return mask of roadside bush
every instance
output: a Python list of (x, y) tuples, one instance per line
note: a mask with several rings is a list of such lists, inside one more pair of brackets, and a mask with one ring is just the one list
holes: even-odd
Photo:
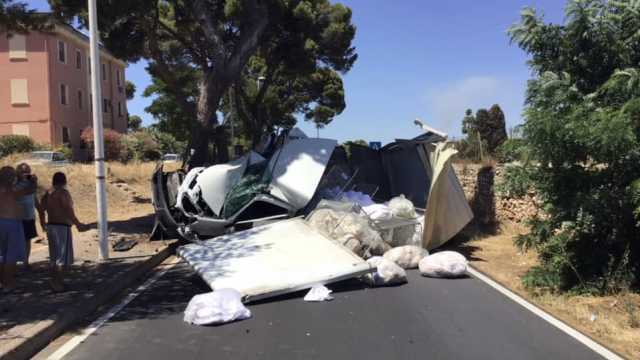
[[(119, 133), (111, 129), (104, 129), (103, 136), (104, 134), (104, 142), (105, 156), (106, 160), (121, 160), (123, 153), (124, 155), (125, 149), (122, 140), (122, 134)], [(81, 138), (86, 144), (90, 154), (93, 154), (94, 144), (93, 128), (87, 127), (81, 132)]]
[(61, 146), (56, 148), (53, 150), (61, 153), (64, 155), (65, 159), (70, 160), (73, 158), (73, 152), (71, 148), (67, 146)]
[(28, 152), (36, 150), (36, 145), (30, 137), (22, 135), (5, 135), (0, 137), (0, 158), (11, 154), (18, 153)]
[(498, 194), (504, 197), (521, 198), (525, 196), (532, 187), (534, 182), (533, 175), (534, 177), (534, 169), (529, 165), (513, 165), (505, 167), (501, 182), (496, 185), (496, 190)]
[(131, 160), (144, 161), (155, 161), (160, 159), (162, 154), (160, 146), (153, 137), (152, 134), (147, 131), (136, 131), (122, 137), (122, 142), (124, 151), (121, 155), (120, 160), (124, 162)]
[(147, 129), (146, 132), (150, 133), (153, 138), (159, 147), (159, 151), (163, 154), (170, 153), (174, 153), (183, 155), (186, 148), (186, 143), (182, 141), (178, 141), (172, 134), (160, 131), (156, 129)]
[(507, 163), (516, 161), (525, 162), (527, 159), (527, 154), (528, 156), (525, 140), (521, 139), (512, 138), (505, 141), (498, 147), (497, 152), (497, 157), (500, 162)]
[(560, 25), (547, 23), (532, 9), (526, 7), (521, 14), (521, 22), (510, 28), (511, 39), (530, 55), (530, 66), (535, 77), (528, 82), (524, 115), (524, 138), (533, 158), (538, 162), (533, 178), (535, 189), (544, 210), (544, 217), (531, 219), (531, 233), (517, 238), (516, 244), (524, 249), (535, 248), (541, 264), (524, 276), (525, 285), (575, 293), (614, 293), (640, 287), (640, 232), (638, 191), (640, 186), (640, 70), (638, 63), (640, 48), (627, 46), (630, 38), (640, 27), (640, 19), (628, 2), (599, 0), (569, 0), (565, 23)]

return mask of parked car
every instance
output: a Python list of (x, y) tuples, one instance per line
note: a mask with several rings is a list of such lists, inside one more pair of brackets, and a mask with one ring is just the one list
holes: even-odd
[(163, 155), (162, 160), (163, 162), (168, 163), (172, 163), (181, 161), (181, 156), (177, 154), (174, 154), (171, 153)]
[(35, 165), (58, 166), (63, 166), (69, 164), (69, 161), (65, 157), (65, 156), (62, 152), (50, 151), (35, 151), (30, 154), (28, 159), (24, 161), (30, 165)]

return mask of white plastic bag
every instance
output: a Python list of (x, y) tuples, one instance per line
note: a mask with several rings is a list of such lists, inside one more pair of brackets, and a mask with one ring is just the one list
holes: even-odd
[(395, 197), (390, 200), (388, 205), (391, 210), (393, 216), (403, 218), (412, 219), (416, 218), (417, 214), (416, 214), (414, 205), (410, 200), (406, 199), (404, 195), (399, 196)]
[(388, 205), (382, 204), (373, 204), (366, 206), (362, 207), (363, 211), (373, 220), (387, 220), (392, 219), (393, 215)]
[(412, 245), (406, 245), (393, 248), (385, 253), (384, 254), (384, 258), (391, 261), (395, 263), (399, 266), (404, 269), (412, 269), (417, 268), (420, 261), (422, 259), (426, 256), (428, 256), (428, 251), (420, 246)]
[(405, 270), (400, 267), (393, 262), (380, 256), (376, 256), (366, 260), (369, 264), (377, 268), (376, 272), (370, 274), (366, 274), (364, 278), (365, 282), (372, 286), (386, 286), (407, 283), (407, 278)]
[(459, 277), (464, 275), (467, 269), (467, 259), (462, 255), (453, 251), (443, 251), (428, 256), (421, 260), (419, 264), (419, 270), (423, 276), (442, 278), (446, 278)]
[(333, 291), (322, 285), (314, 285), (310, 290), (305, 296), (303, 300), (313, 302), (328, 301), (333, 300), (333, 297), (329, 294)]
[(212, 292), (196, 295), (191, 299), (184, 313), (184, 321), (190, 324), (200, 325), (221, 324), (246, 319), (251, 317), (251, 312), (242, 304), (241, 295), (236, 289), (220, 289)]

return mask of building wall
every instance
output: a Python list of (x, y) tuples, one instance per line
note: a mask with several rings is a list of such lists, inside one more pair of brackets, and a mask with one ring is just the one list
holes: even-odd
[[(26, 59), (10, 59), (9, 52), (9, 40), (6, 34), (0, 34), (0, 135), (21, 134), (27, 134), (40, 143), (49, 143), (51, 134), (49, 125), (50, 113), (48, 77), (48, 36), (37, 33), (31, 33), (26, 39)], [(26, 79), (28, 104), (12, 104), (11, 79)]]
[[(92, 126), (92, 117), (89, 43), (63, 32), (51, 36), (48, 49), (50, 56), (50, 79), (49, 86), (51, 95), (52, 144), (57, 145), (63, 144), (63, 132), (66, 127), (69, 136), (68, 143), (73, 150), (74, 158), (86, 158), (86, 152), (82, 145), (80, 137), (82, 131), (86, 128)], [(111, 128), (122, 133), (126, 132), (126, 96), (124, 92), (124, 66), (106, 56), (102, 56), (100, 64), (100, 80), (102, 87), (102, 98), (106, 100), (107, 106), (103, 106), (103, 128)], [(59, 60), (58, 55), (58, 42), (64, 43), (66, 47), (66, 63)], [(67, 88), (67, 105), (61, 103), (61, 83)], [(120, 71), (122, 93), (120, 93), (117, 85), (116, 70)], [(117, 102), (123, 103), (121, 116), (118, 115)], [(76, 63), (77, 52), (80, 57), (80, 69)], [(78, 92), (82, 92), (82, 107), (78, 96)], [(104, 63), (104, 78), (102, 73)]]
[[(56, 146), (67, 145), (71, 147), (76, 159), (86, 158), (86, 154), (81, 141), (81, 132), (86, 128), (92, 126), (92, 118), (89, 43), (86, 38), (68, 29), (57, 27), (55, 32), (47, 34), (32, 32), (24, 37), (24, 42), (9, 39), (6, 34), (0, 34), (0, 135), (18, 134), (31, 136), (36, 142)], [(103, 106), (103, 126), (123, 133), (127, 131), (127, 114), (125, 84), (125, 64), (102, 52), (100, 65), (101, 73), (102, 97), (108, 106)], [(59, 57), (59, 41), (65, 47), (65, 58), (62, 62)], [(61, 101), (61, 84), (66, 89), (65, 104)], [(102, 74), (102, 64), (104, 64), (104, 78)]]

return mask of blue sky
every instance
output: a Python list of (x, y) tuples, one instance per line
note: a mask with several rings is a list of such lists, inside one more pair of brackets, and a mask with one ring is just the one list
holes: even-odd
[[(455, 136), (460, 136), (460, 123), (466, 108), (488, 107), (495, 103), (499, 103), (505, 112), (508, 128), (520, 123), (526, 82), (531, 76), (526, 64), (527, 57), (516, 45), (510, 45), (505, 30), (519, 19), (519, 11), (525, 6), (532, 6), (544, 12), (546, 21), (562, 22), (565, 0), (505, 0), (483, 1), (472, 0), (440, 1), (341, 0), (353, 10), (353, 21), (357, 27), (355, 45), (359, 57), (351, 71), (344, 76), (347, 109), (327, 127), (319, 132), (321, 136), (340, 140), (361, 139), (386, 143), (396, 138), (411, 138), (419, 133), (412, 120), (419, 118), (429, 125)], [(151, 100), (141, 96), (142, 90), (151, 82), (142, 61), (128, 66), (126, 77), (138, 87), (135, 98), (127, 104), (130, 114), (142, 116), (145, 125), (152, 123), (154, 119), (143, 111)], [(315, 127), (300, 120), (300, 127), (310, 135), (315, 135)], [(42, 10), (49, 9), (45, 0), (29, 1), (32, 6)]]

